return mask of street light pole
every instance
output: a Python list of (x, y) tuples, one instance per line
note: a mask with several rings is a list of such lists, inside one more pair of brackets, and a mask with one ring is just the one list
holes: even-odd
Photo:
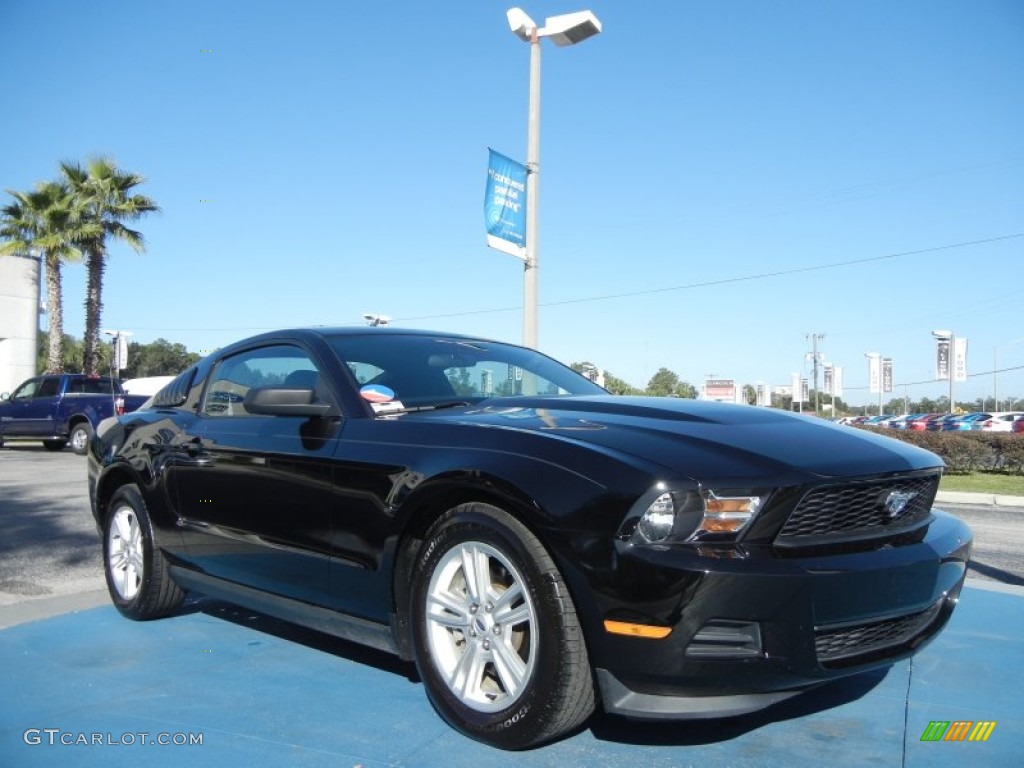
[(1001, 345), (995, 346), (993, 350), (993, 411), (999, 411), (998, 388), (998, 349), (1005, 347), (1012, 346), (1024, 342), (1024, 337)]
[(528, 121), (525, 256), (524, 271), (524, 297), (523, 342), (524, 346), (536, 349), (538, 345), (538, 267), (539, 263), (538, 234), (540, 127), (540, 80), (541, 58), (540, 42), (536, 25), (530, 34), (530, 64)]
[(591, 11), (582, 11), (545, 18), (544, 27), (539, 27), (521, 8), (512, 8), (506, 14), (511, 31), (530, 45), (529, 97), (527, 150), (526, 223), (524, 265), (524, 297), (523, 342), (525, 347), (538, 348), (538, 292), (539, 240), (538, 234), (540, 129), (540, 82), (541, 72), (540, 39), (549, 36), (555, 44), (562, 47), (576, 44), (601, 32), (601, 23)]

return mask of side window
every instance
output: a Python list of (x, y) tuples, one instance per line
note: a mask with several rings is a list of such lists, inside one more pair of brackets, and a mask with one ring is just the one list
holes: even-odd
[(317, 366), (302, 349), (288, 345), (276, 345), (245, 351), (222, 360), (212, 372), (201, 410), (204, 415), (215, 417), (236, 417), (249, 415), (244, 407), (244, 398), (250, 389), (260, 387), (288, 387), (314, 389), (317, 401), (330, 401), (330, 397)]
[(82, 381), (81, 392), (89, 394), (105, 394), (109, 395), (114, 393), (114, 387), (113, 380), (109, 378), (99, 378), (97, 379), (86, 379)]
[(47, 377), (42, 380), (34, 395), (35, 398), (52, 397), (58, 395), (60, 380), (58, 377)]
[(27, 381), (15, 390), (11, 397), (11, 400), (23, 400), (33, 398), (42, 380), (38, 378)]

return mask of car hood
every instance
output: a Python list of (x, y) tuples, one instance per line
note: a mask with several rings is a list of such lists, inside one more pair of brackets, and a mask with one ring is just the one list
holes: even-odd
[(672, 398), (608, 396), (577, 397), (493, 398), (478, 406), (421, 414), (430, 418), (545, 435), (553, 439), (597, 446), (651, 462), (699, 480), (718, 479), (752, 483), (761, 477), (782, 480), (781, 476), (852, 477), (940, 467), (943, 461), (936, 455), (900, 441), (816, 418), (765, 408)]

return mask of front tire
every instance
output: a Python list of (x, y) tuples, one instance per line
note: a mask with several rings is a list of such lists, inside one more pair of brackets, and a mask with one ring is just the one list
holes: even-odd
[(413, 635), (417, 665), (432, 704), (449, 724), (468, 736), (503, 749), (525, 749), (560, 737), (579, 727), (594, 710), (594, 690), (587, 652), (575, 609), (559, 571), (539, 540), (524, 525), (502, 510), (484, 503), (461, 504), (441, 517), (428, 532), (417, 559), (412, 588)]
[(80, 455), (84, 455), (87, 453), (89, 444), (93, 431), (89, 422), (83, 421), (72, 427), (68, 440), (75, 454)]
[(103, 526), (104, 568), (108, 590), (115, 607), (126, 617), (137, 620), (159, 618), (173, 613), (184, 599), (184, 593), (171, 579), (167, 562), (161, 550), (156, 546), (153, 527), (143, 499), (136, 485), (125, 485), (118, 489), (112, 497)]

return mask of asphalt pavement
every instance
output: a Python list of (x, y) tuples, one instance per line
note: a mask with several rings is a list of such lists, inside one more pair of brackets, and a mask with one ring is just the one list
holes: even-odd
[[(597, 713), (580, 732), (559, 742), (524, 753), (504, 753), (468, 739), (449, 728), (432, 709), (413, 667), (390, 656), (208, 599), (192, 598), (177, 617), (136, 623), (121, 617), (105, 597), (98, 538), (82, 501), (85, 462), (69, 453), (46, 456), (46, 476), (40, 476), (40, 455), (15, 448), (0, 459), (0, 517), (6, 528), (0, 551), (0, 766), (240, 765), (263, 766), (618, 766), (839, 766), (1018, 766), (1024, 737), (1024, 703), (1015, 681), (1024, 665), (1024, 588), (970, 577), (948, 628), (919, 655), (888, 670), (833, 683), (756, 714), (723, 720), (660, 724), (637, 723)], [(993, 723), (987, 741), (921, 740), (937, 723), (959, 723)]]

